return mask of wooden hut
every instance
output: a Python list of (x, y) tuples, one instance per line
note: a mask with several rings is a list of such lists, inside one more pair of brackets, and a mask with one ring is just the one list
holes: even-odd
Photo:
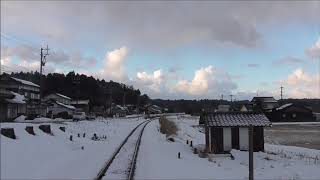
[(228, 152), (232, 149), (245, 150), (249, 150), (249, 144), (248, 129), (251, 124), (253, 126), (254, 138), (254, 151), (264, 151), (264, 126), (270, 126), (271, 124), (267, 117), (263, 113), (245, 112), (218, 112), (216, 113), (204, 115), (205, 127), (206, 151), (210, 153), (224, 153)]

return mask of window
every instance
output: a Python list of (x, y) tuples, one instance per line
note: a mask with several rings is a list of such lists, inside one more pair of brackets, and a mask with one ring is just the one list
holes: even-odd
[(286, 118), (286, 114), (282, 114), (282, 117), (285, 118)]

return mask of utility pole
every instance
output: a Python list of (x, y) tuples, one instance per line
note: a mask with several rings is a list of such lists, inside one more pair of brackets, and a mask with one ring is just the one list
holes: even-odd
[(123, 107), (125, 107), (126, 101), (126, 88), (124, 83), (123, 85)]
[(231, 101), (232, 103), (232, 99), (233, 95), (232, 94), (230, 95)]
[(254, 173), (253, 162), (254, 164), (253, 157), (253, 148), (254, 150), (253, 145), (254, 147), (253, 142), (253, 126), (250, 124), (248, 131), (249, 137), (249, 180), (253, 180), (254, 178)]
[(280, 95), (281, 103), (280, 101), (281, 105), (283, 101), (283, 88), (285, 87), (281, 86), (280, 89)]
[(223, 100), (223, 94), (221, 94), (221, 100)]
[[(41, 54), (40, 52), (41, 57), (40, 62), (40, 102), (39, 102), (41, 105), (42, 95), (43, 92), (41, 91), (43, 90), (42, 87), (43, 89), (42, 85), (43, 87), (42, 83), (43, 85), (42, 80), (43, 66), (45, 66), (46, 60), (46, 58), (49, 54), (49, 49), (47, 44), (47, 46), (44, 50), (44, 48), (41, 48)], [(46, 51), (45, 53), (42, 51)]]

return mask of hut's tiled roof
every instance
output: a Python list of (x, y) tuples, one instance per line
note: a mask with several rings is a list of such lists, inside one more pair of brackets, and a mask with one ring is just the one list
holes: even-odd
[(205, 124), (206, 126), (217, 127), (236, 127), (234, 126), (246, 127), (251, 125), (254, 126), (269, 126), (272, 124), (271, 123), (268, 119), (263, 113), (247, 112), (220, 112), (216, 113), (208, 114), (204, 116)]

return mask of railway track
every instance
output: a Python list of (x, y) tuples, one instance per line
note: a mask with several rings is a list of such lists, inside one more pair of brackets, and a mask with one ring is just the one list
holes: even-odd
[(99, 172), (95, 179), (95, 180), (112, 179), (127, 179), (132, 180), (134, 177), (135, 167), (138, 154), (142, 136), (144, 130), (148, 123), (149, 123), (153, 120), (148, 120), (141, 123), (134, 128), (116, 150), (113, 154), (111, 158), (108, 160), (104, 166)]

